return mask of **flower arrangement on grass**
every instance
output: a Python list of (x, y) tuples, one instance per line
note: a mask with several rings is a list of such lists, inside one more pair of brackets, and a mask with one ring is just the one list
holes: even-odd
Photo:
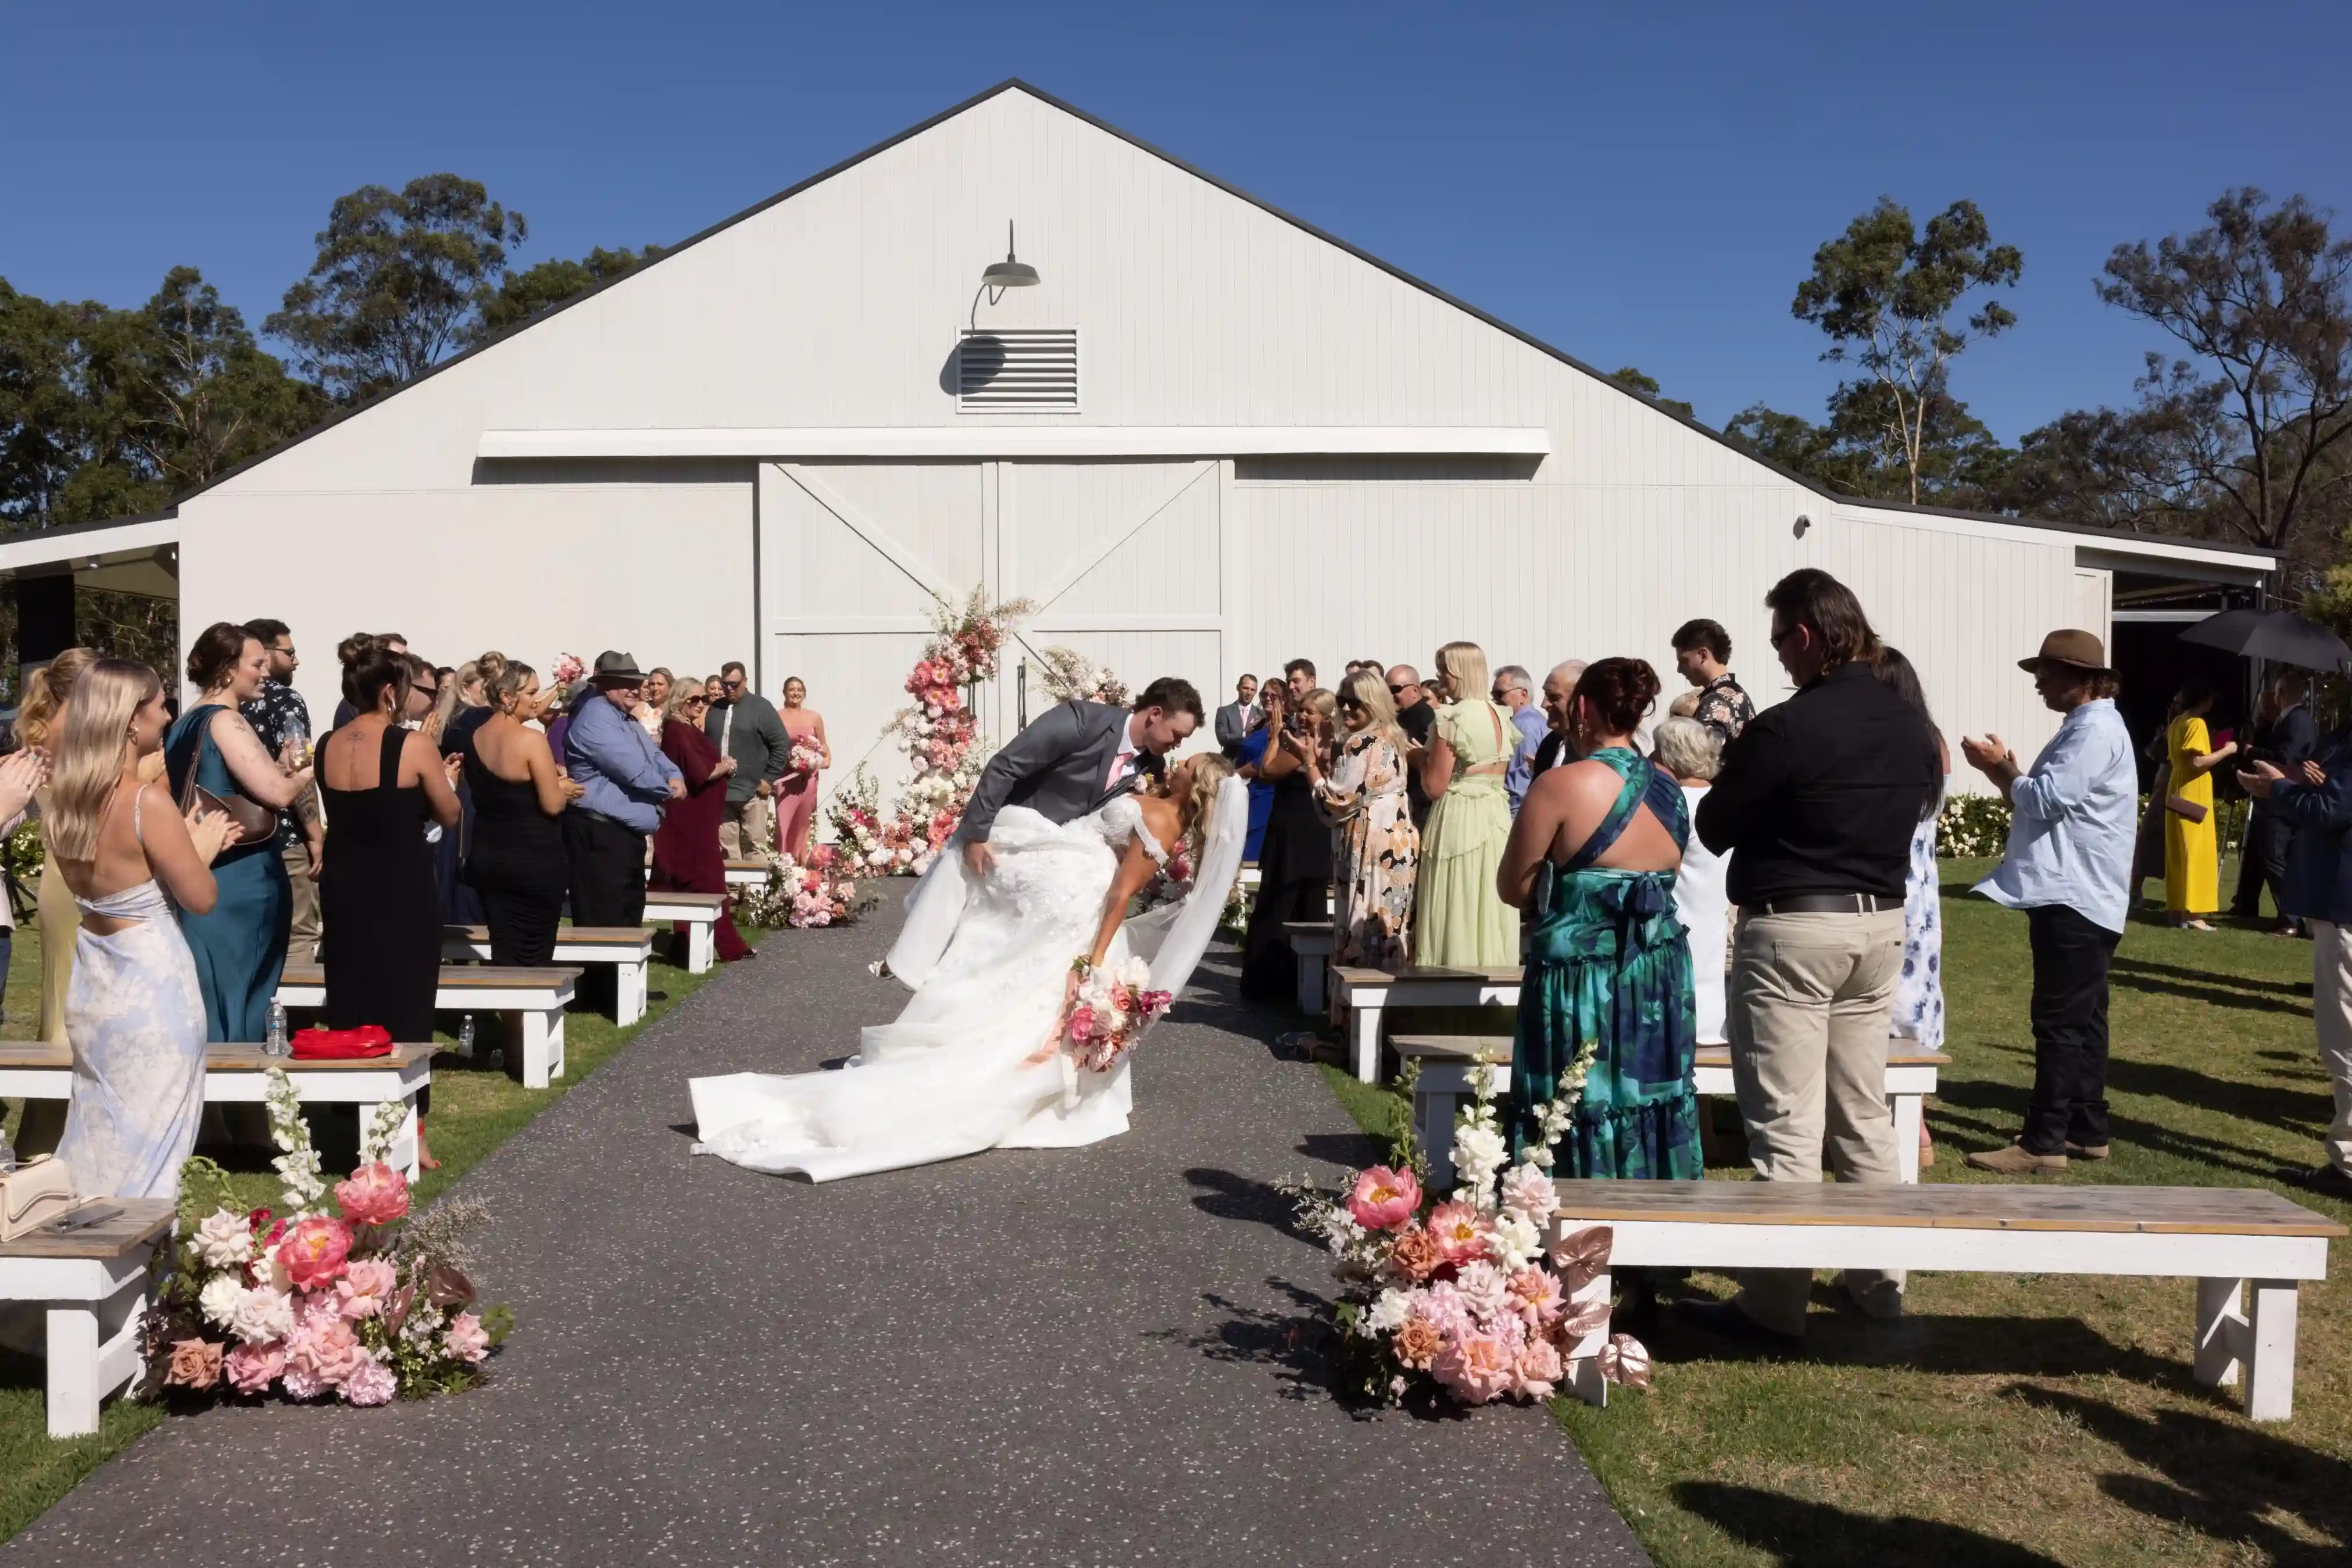
[(481, 1380), (485, 1362), (512, 1325), (504, 1305), (478, 1312), (462, 1237), (488, 1213), (471, 1200), (446, 1199), (427, 1215), (411, 1218), (408, 1182), (384, 1158), (407, 1110), (397, 1101), (380, 1106), (363, 1131), (358, 1168), (334, 1186), (331, 1207), (297, 1093), (280, 1069), (268, 1070), (266, 1097), (285, 1212), (238, 1208), (221, 1167), (200, 1157), (184, 1166), (178, 1243), (157, 1303), (143, 1325), (149, 1381), (170, 1394), (201, 1397), (284, 1396), (298, 1402), (331, 1398), (360, 1406), (467, 1387)]
[(858, 873), (872, 876), (912, 874), (918, 852), (904, 823), (896, 817), (887, 822), (880, 814), (877, 783), (862, 761), (846, 783), (835, 789), (826, 810), (835, 846)]
[(1409, 1132), (1400, 1139), (1391, 1164), (1352, 1175), (1338, 1195), (1302, 1182), (1287, 1184), (1302, 1224), (1331, 1249), (1342, 1291), (1334, 1310), (1341, 1373), (1350, 1395), (1384, 1404), (1428, 1394), (1468, 1405), (1546, 1398), (1574, 1376), (1574, 1362), (1592, 1356), (1603, 1379), (1646, 1387), (1648, 1354), (1628, 1335), (1609, 1335), (1608, 1227), (1590, 1227), (1563, 1237), (1547, 1252), (1542, 1237), (1555, 1207), (1549, 1149), (1569, 1124), (1595, 1052), (1590, 1043), (1561, 1079), (1558, 1097), (1538, 1111), (1539, 1142), (1513, 1167), (1496, 1113), (1491, 1069), (1474, 1073), (1472, 1100), (1458, 1114), (1452, 1145), (1458, 1186), (1445, 1201), (1432, 1202)]
[(763, 854), (770, 869), (767, 883), (738, 894), (734, 911), (748, 923), (766, 928), (812, 928), (850, 925), (879, 904), (878, 894), (862, 894), (855, 879), (856, 856), (831, 845), (811, 846), (803, 862), (771, 852)]

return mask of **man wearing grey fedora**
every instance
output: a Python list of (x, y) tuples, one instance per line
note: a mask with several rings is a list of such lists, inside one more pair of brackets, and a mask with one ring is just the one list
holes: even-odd
[[(573, 924), (583, 926), (636, 926), (643, 924), (646, 840), (658, 829), (665, 805), (685, 792), (681, 773), (633, 717), (646, 679), (631, 654), (609, 650), (598, 655), (588, 679), (593, 689), (575, 702), (560, 755), (569, 775), (584, 791), (562, 816)], [(616, 972), (608, 966), (593, 966), (581, 988), (583, 995), (610, 982)]]
[(2063, 1172), (2071, 1157), (2107, 1158), (2108, 967), (2126, 925), (2137, 810), (2137, 772), (2132, 742), (2114, 701), (2120, 685), (2097, 636), (2072, 629), (2050, 632), (2036, 656), (2021, 661), (2048, 708), (2065, 716), (2029, 772), (2021, 772), (2012, 751), (1997, 735), (1962, 738), (1962, 754), (2010, 800), (2013, 815), (2003, 861), (1974, 891), (2027, 914), (2033, 975), (2029, 1013), (2037, 1055), (2034, 1084), (2019, 1141), (2005, 1147), (1967, 1155), (1969, 1166), (2008, 1176)]

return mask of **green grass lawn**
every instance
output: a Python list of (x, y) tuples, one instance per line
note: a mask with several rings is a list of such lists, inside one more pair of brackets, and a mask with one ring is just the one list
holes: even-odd
[[(441, 1169), (425, 1173), (415, 1190), (419, 1203), (429, 1202), (516, 1132), (583, 1082), (625, 1042), (716, 974), (693, 976), (657, 959), (651, 968), (649, 1008), (644, 1022), (621, 1030), (604, 1013), (574, 1009), (566, 1019), (566, 1073), (545, 1091), (524, 1090), (518, 1080), (446, 1052), (436, 1056), (427, 1133)], [(13, 1535), (102, 1462), (164, 1419), (156, 1407), (114, 1398), (104, 1406), (100, 1432), (84, 1438), (55, 1442), (46, 1436), (42, 1362), (0, 1351), (0, 1541)], [(28, 926), (16, 932), (0, 1038), (26, 1039), (37, 1034), (41, 987), (39, 938)], [(268, 1150), (230, 1152), (206, 1148), (230, 1168), (240, 1196), (249, 1206), (278, 1203), (278, 1178), (268, 1167)], [(356, 1145), (356, 1117), (330, 1107), (314, 1119), (313, 1134), (331, 1181), (348, 1172)], [(22, 1102), (5, 1102), (6, 1124), (13, 1133), (21, 1119)], [(755, 944), (769, 933), (745, 927), (742, 935)], [(484, 1285), (496, 1300), (495, 1274)]]
[[(1803, 1359), (1775, 1360), (1737, 1352), (1664, 1321), (1630, 1325), (1658, 1355), (1653, 1390), (1613, 1394), (1606, 1411), (1560, 1400), (1554, 1412), (1662, 1568), (1918, 1564), (2346, 1564), (2352, 1549), (2352, 1247), (2336, 1246), (2328, 1280), (2302, 1291), (2294, 1418), (2284, 1424), (2250, 1424), (2232, 1392), (2201, 1389), (2189, 1376), (2193, 1282), (2079, 1276), (1913, 1275), (1906, 1322), (1878, 1326), (1839, 1306), (1822, 1275)], [(2232, 928), (2202, 935), (2136, 921), (2119, 948), (2112, 979), (2110, 1097), (2116, 1156), (2045, 1181), (2271, 1187), (2343, 1221), (2352, 1209), (2278, 1182), (2280, 1167), (2315, 1165), (2332, 1103), (2312, 1041), (2308, 944)], [(1927, 1115), (1940, 1155), (1927, 1181), (1975, 1180), (1958, 1156), (2011, 1139), (2032, 1085), (2025, 919), (1964, 894), (1990, 862), (1946, 862), (1944, 967), (1951, 1064)], [(1402, 1103), (1332, 1071), (1335, 1091), (1368, 1131), (1392, 1127)], [(1690, 1292), (1728, 1295), (1730, 1281), (1699, 1274)]]

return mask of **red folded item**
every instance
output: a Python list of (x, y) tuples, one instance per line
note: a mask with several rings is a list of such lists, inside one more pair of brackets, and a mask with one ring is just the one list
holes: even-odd
[(346, 1030), (330, 1030), (314, 1026), (295, 1032), (290, 1042), (291, 1055), (298, 1060), (343, 1060), (366, 1058), (389, 1054), (394, 1046), (391, 1034), (381, 1026), (371, 1025)]

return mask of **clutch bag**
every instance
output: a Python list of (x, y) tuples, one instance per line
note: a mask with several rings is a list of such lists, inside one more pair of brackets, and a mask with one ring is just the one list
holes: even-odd
[(2166, 810), (2193, 824), (2202, 824), (2210, 814), (2210, 808), (2178, 794), (2167, 795), (2164, 804)]
[(68, 1167), (50, 1155), (29, 1156), (16, 1170), (0, 1176), (0, 1243), (13, 1241), (70, 1213), (79, 1201)]

